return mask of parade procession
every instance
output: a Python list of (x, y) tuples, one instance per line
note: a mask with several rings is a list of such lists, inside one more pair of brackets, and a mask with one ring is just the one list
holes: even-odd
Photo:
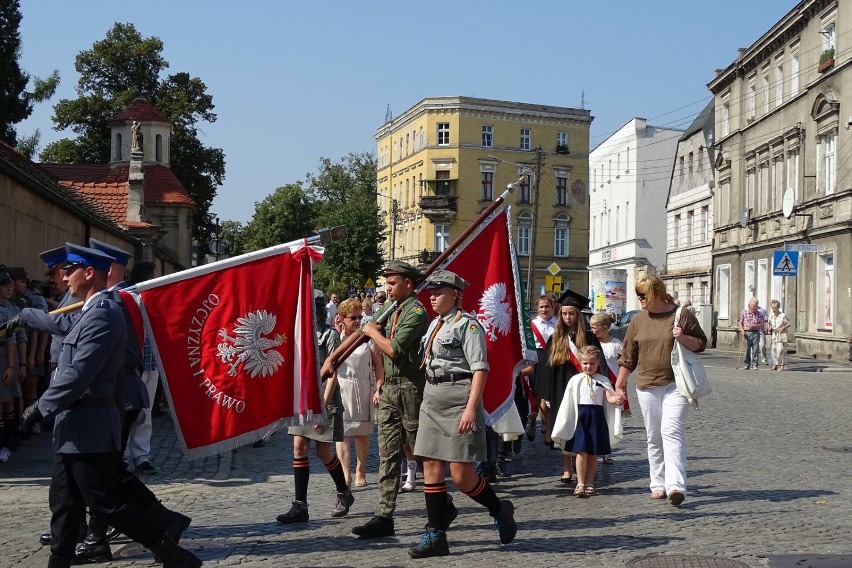
[(62, 568), (89, 564), (130, 568), (391, 567), (747, 568), (852, 567), (852, 443), (846, 422), (852, 391), (852, 96), (852, 2), (837, 0), (723, 0), (674, 6), (663, 2), (277, 2), (0, 0), (0, 568)]

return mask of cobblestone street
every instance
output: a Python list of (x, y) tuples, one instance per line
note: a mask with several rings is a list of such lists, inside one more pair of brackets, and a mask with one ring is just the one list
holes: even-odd
[[(689, 555), (736, 560), (753, 568), (775, 565), (769, 555), (796, 554), (852, 554), (849, 523), (852, 518), (852, 438), (846, 421), (852, 396), (852, 366), (793, 360), (787, 372), (736, 370), (733, 354), (713, 351), (703, 357), (715, 390), (688, 419), (688, 496), (681, 508), (650, 499), (644, 437), (638, 403), (633, 403), (634, 415), (626, 421), (625, 440), (614, 452), (615, 463), (599, 465), (596, 498), (578, 499), (558, 481), (561, 471), (559, 453), (544, 447), (540, 435), (512, 460), (510, 477), (499, 479), (495, 491), (514, 500), (519, 529), (514, 543), (501, 547), (493, 521), (481, 507), (449, 485), (461, 513), (448, 534), (451, 556), (439, 560), (442, 565), (468, 568), (502, 566), (582, 566), (623, 567), (648, 554)], [(309, 500), (311, 519), (307, 525), (286, 527), (275, 523), (275, 516), (287, 510), (293, 497), (291, 439), (280, 431), (262, 448), (244, 447), (230, 454), (191, 462), (180, 456), (170, 419), (156, 419), (153, 463), (159, 473), (142, 478), (167, 505), (194, 518), (182, 542), (209, 566), (407, 566), (427, 563), (409, 559), (406, 553), (426, 521), (421, 478), (416, 493), (399, 495), (395, 537), (363, 542), (350, 534), (351, 528), (371, 518), (377, 502), (375, 455), (368, 464), (368, 489), (359, 492), (347, 518), (330, 519), (335, 496), (333, 484), (321, 463), (312, 455)], [(20, 567), (45, 566), (50, 549), (38, 545), (37, 535), (49, 527), (47, 500), (51, 456), (48, 434), (27, 442), (6, 464), (0, 464), (1, 565)], [(114, 566), (154, 566), (151, 555), (136, 544), (121, 540), (113, 545)], [(841, 559), (852, 566), (852, 556)]]

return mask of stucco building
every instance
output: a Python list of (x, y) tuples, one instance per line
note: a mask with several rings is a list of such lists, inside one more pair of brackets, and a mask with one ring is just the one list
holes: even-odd
[[(713, 257), (718, 346), (736, 349), (738, 340), (736, 319), (751, 297), (757, 297), (762, 305), (777, 298), (792, 322), (790, 347), (800, 355), (849, 360), (852, 331), (852, 162), (848, 160), (852, 121), (852, 6), (836, 0), (806, 0), (799, 3), (749, 47), (741, 50), (735, 60), (708, 84), (715, 101), (716, 167), (715, 217)], [(773, 276), (773, 253), (788, 246), (810, 245), (817, 250), (799, 254), (797, 276)]]
[[(531, 291), (536, 297), (546, 285), (548, 266), (555, 261), (559, 268), (554, 292), (569, 287), (582, 292), (588, 288), (588, 201), (587, 196), (589, 128), (593, 119), (590, 110), (465, 97), (428, 97), (379, 127), (375, 135), (378, 164), (378, 202), (387, 223), (386, 257), (427, 265), (472, 223), (479, 213), (504, 191), (508, 184), (520, 180), (518, 190), (505, 201), (510, 204), (522, 279), (532, 282)], [(534, 174), (540, 168), (538, 185)]]
[(623, 270), (626, 278), (624, 312), (638, 309), (638, 302), (633, 292), (636, 281), (646, 274), (660, 272), (666, 263), (666, 204), (676, 147), (683, 130), (652, 126), (644, 118), (633, 118), (592, 151), (589, 158), (590, 180), (590, 200), (589, 269), (594, 276), (596, 271)]

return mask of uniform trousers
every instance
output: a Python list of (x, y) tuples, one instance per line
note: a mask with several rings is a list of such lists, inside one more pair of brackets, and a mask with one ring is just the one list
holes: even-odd
[(423, 398), (423, 384), (417, 384), (404, 377), (386, 377), (381, 390), (377, 415), (378, 427), (379, 471), (379, 503), (376, 516), (391, 519), (395, 510), (397, 495), (399, 491), (400, 481), (399, 471), (404, 457), (403, 445), (407, 442), (414, 448), (418, 426), (420, 406)]
[(678, 490), (686, 494), (686, 457), (685, 426), (690, 406), (688, 400), (679, 393), (674, 381), (668, 385), (635, 390), (642, 412), (647, 435), (647, 448), (650, 471), (650, 491), (663, 491), (667, 493), (673, 490)]
[(128, 462), (137, 465), (145, 461), (149, 461), (150, 449), (150, 444), (152, 433), (152, 410), (159, 378), (159, 371), (155, 369), (153, 370), (147, 370), (142, 373), (142, 380), (147, 390), (148, 396), (150, 403), (148, 407), (143, 410), (139, 418), (131, 429), (126, 451), (126, 458)]
[(51, 525), (52, 544), (50, 552), (57, 557), (74, 559), (78, 535), (79, 521), (85, 507), (132, 539), (146, 547), (156, 544), (162, 537), (162, 529), (154, 528), (148, 518), (136, 507), (125, 502), (116, 473), (116, 461), (121, 456), (115, 452), (78, 454), (55, 454), (49, 497), (49, 503), (52, 514)]

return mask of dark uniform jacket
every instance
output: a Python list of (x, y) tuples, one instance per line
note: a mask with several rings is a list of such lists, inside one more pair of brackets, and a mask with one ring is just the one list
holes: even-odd
[[(52, 340), (50, 350), (50, 362), (55, 364), (58, 360), (63, 338), (80, 316), (79, 311), (62, 314), (49, 314), (37, 308), (26, 308), (21, 311), (20, 320), (21, 325), (29, 329), (46, 332), (52, 334)], [(60, 308), (78, 301), (70, 295), (70, 292), (66, 292), (59, 306)]]
[(38, 409), (46, 419), (55, 418), (53, 438), (55, 452), (68, 454), (83, 453), (116, 452), (121, 448), (119, 410), (115, 401), (118, 378), (124, 359), (127, 338), (124, 320), (121, 309), (108, 293), (99, 293), (92, 297), (79, 318), (64, 337), (56, 371), (47, 390), (38, 401)]
[(127, 283), (123, 281), (116, 284), (109, 290), (113, 299), (120, 307), (124, 318), (127, 337), (127, 345), (123, 365), (122, 382), (118, 395), (124, 410), (137, 410), (149, 407), (150, 403), (147, 390), (141, 378), (142, 366), (142, 356), (139, 337), (128, 308), (118, 292), (128, 287)]

